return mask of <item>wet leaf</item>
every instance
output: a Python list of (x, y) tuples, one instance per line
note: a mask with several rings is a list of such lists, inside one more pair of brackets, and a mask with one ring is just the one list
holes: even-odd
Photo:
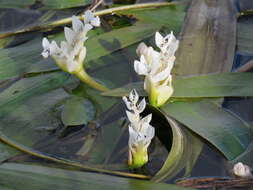
[[(221, 73), (219, 74), (214, 74), (198, 76), (182, 78), (175, 78), (173, 81), (174, 93), (172, 94), (172, 98), (197, 98), (220, 97), (249, 96), (253, 96), (253, 89), (252, 85), (253, 79), (253, 73)], [(126, 96), (132, 89), (136, 89), (140, 95), (146, 95), (146, 94), (143, 88), (143, 82), (137, 82), (135, 83), (131, 83), (124, 86), (120, 88), (114, 89), (107, 92), (102, 93), (103, 95), (110, 96)]]
[[(31, 78), (22, 79), (18, 81), (0, 93), (1, 100), (0, 103), (1, 106), (0, 117), (1, 122), (0, 127), (0, 133), (8, 136), (13, 139), (18, 139), (18, 142), (30, 146), (36, 143), (39, 139), (43, 138), (49, 134), (45, 129), (42, 134), (35, 130), (38, 128), (48, 126), (53, 126), (58, 125), (57, 120), (52, 112), (55, 104), (59, 101), (67, 97), (67, 94), (62, 90), (53, 90), (62, 86), (68, 77), (62, 73), (54, 73), (52, 74), (39, 76)], [(18, 152), (12, 148), (6, 145), (0, 145), (1, 153), (0, 160), (6, 159), (13, 155), (17, 154)]]
[(65, 102), (64, 107), (61, 115), (62, 121), (65, 126), (71, 126), (87, 124), (87, 122), (93, 119), (95, 114), (95, 109), (92, 103), (87, 99), (85, 99), (83, 98), (74, 96), (67, 100), (66, 99), (66, 104)]
[(252, 129), (246, 123), (241, 121), (238, 117), (226, 111), (222, 108), (208, 101), (201, 101), (199, 102), (179, 102), (171, 103), (161, 107), (162, 111), (171, 116), (184, 125), (208, 141), (216, 147), (226, 158), (230, 160), (234, 159), (244, 152), (247, 148), (251, 142), (253, 137)]
[(165, 162), (162, 167), (156, 174), (152, 179), (154, 181), (161, 181), (167, 178), (170, 178), (176, 175), (184, 166), (181, 162), (183, 158), (183, 155), (185, 151), (185, 138), (184, 133), (177, 123), (172, 119), (168, 118), (167, 118), (172, 130), (172, 136), (173, 134), (172, 141), (172, 146)]
[(90, 0), (46, 0), (42, 1), (30, 0), (24, 0), (12, 1), (8, 1), (0, 0), (0, 7), (3, 8), (25, 8), (32, 7), (32, 6), (41, 8), (50, 9), (58, 9), (69, 8), (73, 7), (84, 6), (91, 2)]
[(54, 73), (27, 78), (26, 78), (19, 80), (8, 88), (4, 89), (0, 94), (0, 105), (2, 108), (2, 112), (4, 106), (10, 110), (11, 110), (11, 108), (7, 106), (11, 105), (15, 105), (15, 104), (32, 97), (33, 96), (45, 93), (49, 91), (60, 87), (63, 86), (64, 82), (66, 82), (68, 78), (68, 75), (64, 73), (60, 72), (56, 73)]
[(169, 152), (165, 161), (162, 166), (157, 173), (153, 176), (151, 180), (157, 182), (162, 181), (166, 181), (173, 178), (177, 175), (185, 168), (185, 175), (189, 175), (203, 147), (203, 143), (195, 136), (189, 131), (185, 129), (183, 125), (178, 122), (165, 113), (164, 114), (157, 110), (153, 108), (149, 110), (152, 111), (152, 116), (153, 116), (151, 124), (156, 127), (156, 135), (160, 140), (164, 144), (168, 144), (169, 141), (173, 141), (170, 146), (166, 145)]
[(153, 189), (166, 190), (168, 189), (173, 190), (182, 190), (186, 188), (184, 188), (173, 185), (158, 183), (153, 183), (148, 181), (132, 179), (123, 178), (93, 173), (73, 171), (61, 169), (52, 168), (40, 166), (31, 165), (15, 164), (4, 164), (0, 166), (0, 171), (1, 185), (2, 185), (19, 190), (28, 189), (26, 190), (39, 189), (44, 190), (59, 189), (66, 190), (73, 189), (78, 190), (89, 189), (104, 190), (119, 189), (130, 190), (144, 189), (149, 190)]

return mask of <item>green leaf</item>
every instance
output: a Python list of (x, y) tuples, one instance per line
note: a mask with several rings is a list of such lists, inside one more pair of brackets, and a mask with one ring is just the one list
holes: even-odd
[(148, 181), (132, 179), (123, 178), (93, 173), (73, 171), (32, 165), (14, 164), (10, 163), (8, 164), (4, 164), (0, 166), (0, 172), (1, 184), (10, 188), (18, 190), (24, 190), (22, 189), (31, 190), (50, 190), (54, 189), (69, 190), (69, 189), (82, 190), (86, 189), (103, 190), (119, 189), (126, 190), (138, 190), (142, 189), (149, 190), (153, 189), (166, 190), (183, 190), (186, 188), (179, 187), (174, 185), (158, 183), (153, 183)]
[(68, 78), (68, 75), (64, 73), (60, 72), (56, 73), (54, 73), (27, 78), (22, 79), (18, 81), (2, 92), (0, 94), (0, 105), (3, 109), (3, 106), (7, 106), (11, 104), (19, 103), (19, 102), (35, 95), (42, 94), (54, 89), (61, 87)]
[(234, 159), (244, 152), (252, 141), (253, 135), (252, 130), (247, 124), (243, 122), (232, 114), (226, 111), (213, 103), (206, 101), (202, 101), (198, 102), (178, 102), (167, 104), (160, 108), (165, 113), (171, 116), (208, 141), (216, 147), (226, 158), (230, 160)]
[[(150, 24), (137, 24), (134, 26), (124, 27), (124, 28), (113, 30), (90, 39), (85, 43), (87, 46), (87, 57), (85, 61), (88, 62), (92, 60), (97, 59), (103, 56), (108, 55), (111, 53), (129, 46), (142, 40), (149, 37), (154, 34), (156, 30), (158, 30), (161, 26), (154, 25)], [(91, 65), (89, 63), (85, 63), (85, 68), (87, 65), (88, 69)]]
[(22, 74), (30, 72), (34, 72), (51, 71), (55, 69), (58, 69), (51, 59), (46, 60), (41, 56), (42, 48), (41, 42), (42, 38), (38, 38), (38, 39), (33, 40), (13, 48), (1, 49), (0, 52), (0, 80), (8, 79), (9, 78), (21, 76)]
[(184, 134), (182, 130), (179, 126), (174, 120), (167, 117), (167, 119), (171, 127), (173, 136), (172, 138), (173, 138), (172, 146), (165, 162), (162, 167), (156, 174), (152, 179), (154, 181), (159, 181), (170, 178), (176, 175), (184, 166), (181, 162), (182, 160), (185, 149), (185, 138)]
[(132, 82), (134, 83), (130, 83), (123, 86), (119, 88), (114, 89), (101, 93), (102, 95), (106, 96), (119, 97), (128, 96), (131, 90), (135, 89), (141, 97), (142, 96), (147, 96), (147, 94), (144, 89), (144, 85), (143, 82)]
[[(55, 104), (59, 101), (66, 98), (67, 94), (62, 90), (53, 90), (60, 87), (61, 87), (68, 77), (65, 73), (54, 73), (53, 74), (43, 75), (30, 78), (22, 79), (13, 84), (8, 88), (2, 90), (0, 94), (0, 104), (1, 108), (0, 113), (0, 133), (5, 134), (11, 138), (16, 139), (19, 143), (31, 146), (40, 140), (48, 136), (48, 132), (45, 129), (44, 132), (38, 133), (37, 129), (38, 130), (43, 127), (44, 128), (48, 128), (50, 127), (55, 128), (57, 125), (57, 120), (52, 112), (52, 108), (54, 108)], [(1, 144), (0, 149), (1, 150), (0, 159), (1, 161), (19, 153), (15, 150), (7, 145)]]
[(0, 8), (28, 8), (28, 7), (37, 5), (43, 8), (50, 9), (59, 9), (75, 7), (84, 6), (91, 2), (90, 0), (45, 0), (41, 2), (39, 0), (39, 2), (35, 0), (26, 0), (8, 1), (0, 0)]
[(152, 125), (156, 127), (156, 135), (163, 143), (168, 143), (170, 138), (172, 142), (171, 147), (167, 147), (167, 149), (170, 148), (169, 153), (167, 157), (160, 170), (153, 176), (151, 180), (157, 182), (162, 181), (166, 181), (173, 178), (177, 175), (185, 168), (185, 175), (189, 175), (203, 147), (203, 143), (195, 136), (189, 131), (184, 128), (183, 125), (178, 122), (166, 114), (161, 113), (159, 110), (153, 108), (149, 110), (152, 114)]
[[(234, 97), (249, 96), (253, 96), (253, 85), (252, 87), (253, 79), (253, 73), (221, 73), (219, 74), (214, 74), (198, 76), (182, 78), (175, 78), (173, 81), (174, 93), (172, 94), (172, 98), (199, 98), (220, 97)], [(146, 94), (143, 88), (143, 82), (136, 82), (134, 83), (130, 83), (120, 88), (118, 88), (102, 93), (102, 95), (109, 96), (127, 96), (132, 89), (136, 89), (140, 95), (145, 96)]]
[(253, 73), (221, 73), (219, 74), (214, 74), (199, 76), (189, 77), (180, 79), (176, 79), (173, 83), (174, 89), (174, 93), (171, 97), (178, 98), (194, 98), (215, 97), (224, 97), (229, 96), (227, 97), (240, 96), (253, 96), (253, 89), (252, 85), (253, 81)]
[(74, 96), (67, 100), (66, 101), (65, 105), (64, 103), (64, 108), (61, 115), (62, 121), (65, 126), (71, 126), (87, 124), (88, 121), (93, 119), (95, 114), (95, 109), (92, 103), (87, 99), (85, 99), (83, 98)]
[(130, 17), (134, 17), (137, 19), (137, 23), (143, 23), (159, 27), (162, 27), (170, 32), (171, 30), (175, 32), (176, 33), (180, 32), (180, 29), (182, 24), (184, 20), (185, 14), (184, 10), (186, 6), (185, 4), (180, 4), (180, 3), (176, 5), (169, 5), (168, 7), (164, 7), (152, 9), (153, 8), (142, 9), (132, 10), (122, 11), (118, 13), (120, 14), (129, 15)]
[[(130, 13), (132, 14), (136, 14), (136, 18), (140, 19), (132, 26), (122, 28), (96, 35), (94, 35), (87, 40), (85, 44), (87, 48), (87, 56), (84, 64), (86, 69), (93, 69), (98, 67), (98, 59), (107, 56), (111, 57), (112, 53), (141, 41), (149, 37), (162, 27), (165, 26), (178, 31), (181, 25), (183, 19), (184, 13), (174, 10), (169, 7), (164, 8), (150, 9), (142, 11), (143, 10), (136, 10)], [(6, 79), (19, 76), (25, 73), (44, 72), (50, 71), (58, 69), (54, 62), (51, 58), (45, 59), (41, 56), (42, 48), (41, 42), (43, 41), (40, 37), (15, 47), (0, 50), (0, 80)], [(62, 31), (59, 38), (59, 34), (50, 37), (50, 40), (60, 41), (65, 39)], [(147, 21), (148, 18), (153, 18), (154, 16), (160, 14), (167, 22), (161, 22), (161, 19), (155, 20)], [(99, 61), (99, 66), (109, 65), (108, 63)], [(131, 14), (126, 12), (123, 14)], [(43, 17), (42, 21), (46, 20)], [(119, 59), (118, 62), (123, 61)]]

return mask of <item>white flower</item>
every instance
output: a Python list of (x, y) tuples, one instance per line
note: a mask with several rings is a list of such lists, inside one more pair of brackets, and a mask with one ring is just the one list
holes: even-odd
[(50, 54), (55, 54), (59, 53), (59, 48), (55, 41), (53, 41), (50, 43), (47, 38), (43, 38), (42, 43), (43, 48), (43, 52), (41, 53), (44, 58), (48, 58)]
[(156, 32), (156, 45), (160, 48), (161, 52), (157, 52), (151, 47), (149, 47), (142, 43), (138, 46), (136, 52), (140, 57), (140, 61), (135, 60), (134, 64), (134, 68), (136, 72), (140, 75), (144, 75), (145, 77), (144, 84), (144, 88), (147, 92), (149, 96), (150, 104), (154, 106), (160, 106), (166, 102), (169, 99), (173, 92), (172, 83), (172, 78), (171, 71), (173, 67), (175, 59), (174, 55), (178, 47), (178, 42), (172, 32), (164, 38), (159, 32)]
[(42, 55), (45, 59), (50, 56), (55, 60), (57, 64), (61, 69), (65, 71), (73, 74), (78, 72), (82, 69), (82, 65), (86, 55), (86, 47), (83, 46), (84, 42), (89, 38), (86, 35), (88, 31), (92, 29), (93, 26), (99, 26), (100, 21), (98, 17), (94, 17), (91, 11), (86, 11), (85, 16), (86, 18), (84, 22), (80, 21), (76, 16), (72, 16), (72, 28), (66, 27), (64, 28), (64, 32), (66, 40), (61, 42), (60, 47), (57, 45), (55, 41), (49, 42), (47, 38), (43, 38), (42, 42), (43, 50)]
[(93, 13), (89, 10), (87, 10), (84, 15), (84, 20), (85, 24), (91, 24), (89, 25), (97, 27), (100, 26), (100, 20), (98, 16), (94, 17)]
[(139, 97), (138, 92), (137, 94), (136, 90), (132, 90), (128, 98), (127, 97), (123, 97), (123, 101), (124, 101), (128, 109), (126, 112), (128, 118), (130, 122), (129, 127), (129, 143), (128, 141), (129, 149), (129, 158), (128, 163), (130, 167), (135, 168), (140, 167), (145, 164), (148, 160), (148, 156), (147, 149), (150, 144), (153, 137), (154, 137), (155, 131), (153, 127), (148, 123), (150, 123), (152, 118), (152, 114), (150, 114), (143, 118), (141, 118), (140, 113), (143, 112), (146, 106), (146, 102), (144, 98), (138, 104)]
[(158, 32), (156, 32), (155, 36), (155, 40), (157, 47), (159, 47), (163, 53), (164, 53), (169, 57), (173, 57), (175, 53), (178, 48), (179, 42), (175, 37), (172, 31), (171, 32), (171, 33), (164, 37)]
[(233, 170), (234, 174), (239, 177), (245, 177), (243, 178), (253, 177), (251, 171), (250, 167), (247, 165), (240, 162), (238, 162), (238, 163), (234, 165)]

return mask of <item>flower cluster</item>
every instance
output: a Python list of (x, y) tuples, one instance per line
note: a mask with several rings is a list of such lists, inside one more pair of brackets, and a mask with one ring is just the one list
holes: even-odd
[(140, 57), (140, 61), (135, 60), (134, 64), (134, 68), (136, 72), (140, 75), (145, 75), (144, 88), (148, 94), (150, 104), (154, 106), (158, 107), (165, 103), (171, 96), (173, 92), (172, 83), (172, 78), (171, 71), (173, 67), (175, 59), (175, 53), (179, 45), (179, 41), (175, 37), (172, 32), (168, 35), (164, 37), (158, 32), (156, 32), (155, 39), (156, 44), (160, 51), (160, 52), (156, 51), (151, 47), (147, 47), (145, 43), (141, 43), (138, 47), (136, 51)]
[(100, 21), (99, 17), (95, 17), (89, 9), (84, 15), (84, 21), (79, 20), (76, 16), (72, 16), (72, 28), (66, 27), (64, 28), (64, 32), (66, 40), (61, 42), (59, 47), (55, 41), (49, 42), (47, 38), (43, 38), (42, 43), (43, 49), (42, 56), (45, 58), (52, 57), (56, 63), (63, 71), (76, 75), (81, 81), (85, 82), (91, 86), (103, 91), (107, 89), (100, 85), (88, 76), (83, 67), (83, 62), (86, 56), (86, 47), (82, 44), (88, 39), (87, 34), (92, 28), (100, 26)]
[(155, 132), (154, 127), (153, 127), (149, 124), (152, 118), (152, 114), (150, 114), (143, 118), (141, 118), (140, 113), (143, 112), (146, 106), (146, 102), (144, 98), (138, 103), (139, 99), (139, 96), (136, 90), (132, 90), (130, 93), (129, 97), (123, 97), (123, 101), (124, 101), (126, 105), (128, 110), (126, 112), (128, 118), (130, 122), (129, 127), (129, 143), (128, 141), (129, 149), (129, 154), (128, 165), (132, 168), (136, 168), (140, 167), (145, 164), (148, 160), (148, 156), (147, 149), (150, 144)]

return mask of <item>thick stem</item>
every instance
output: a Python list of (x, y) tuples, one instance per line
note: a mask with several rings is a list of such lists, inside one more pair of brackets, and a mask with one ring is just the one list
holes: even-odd
[(74, 73), (73, 74), (77, 77), (83, 82), (87, 84), (91, 87), (96, 89), (100, 91), (106, 91), (110, 90), (108, 89), (94, 80), (94, 79), (87, 74), (84, 69), (82, 69), (78, 72)]

